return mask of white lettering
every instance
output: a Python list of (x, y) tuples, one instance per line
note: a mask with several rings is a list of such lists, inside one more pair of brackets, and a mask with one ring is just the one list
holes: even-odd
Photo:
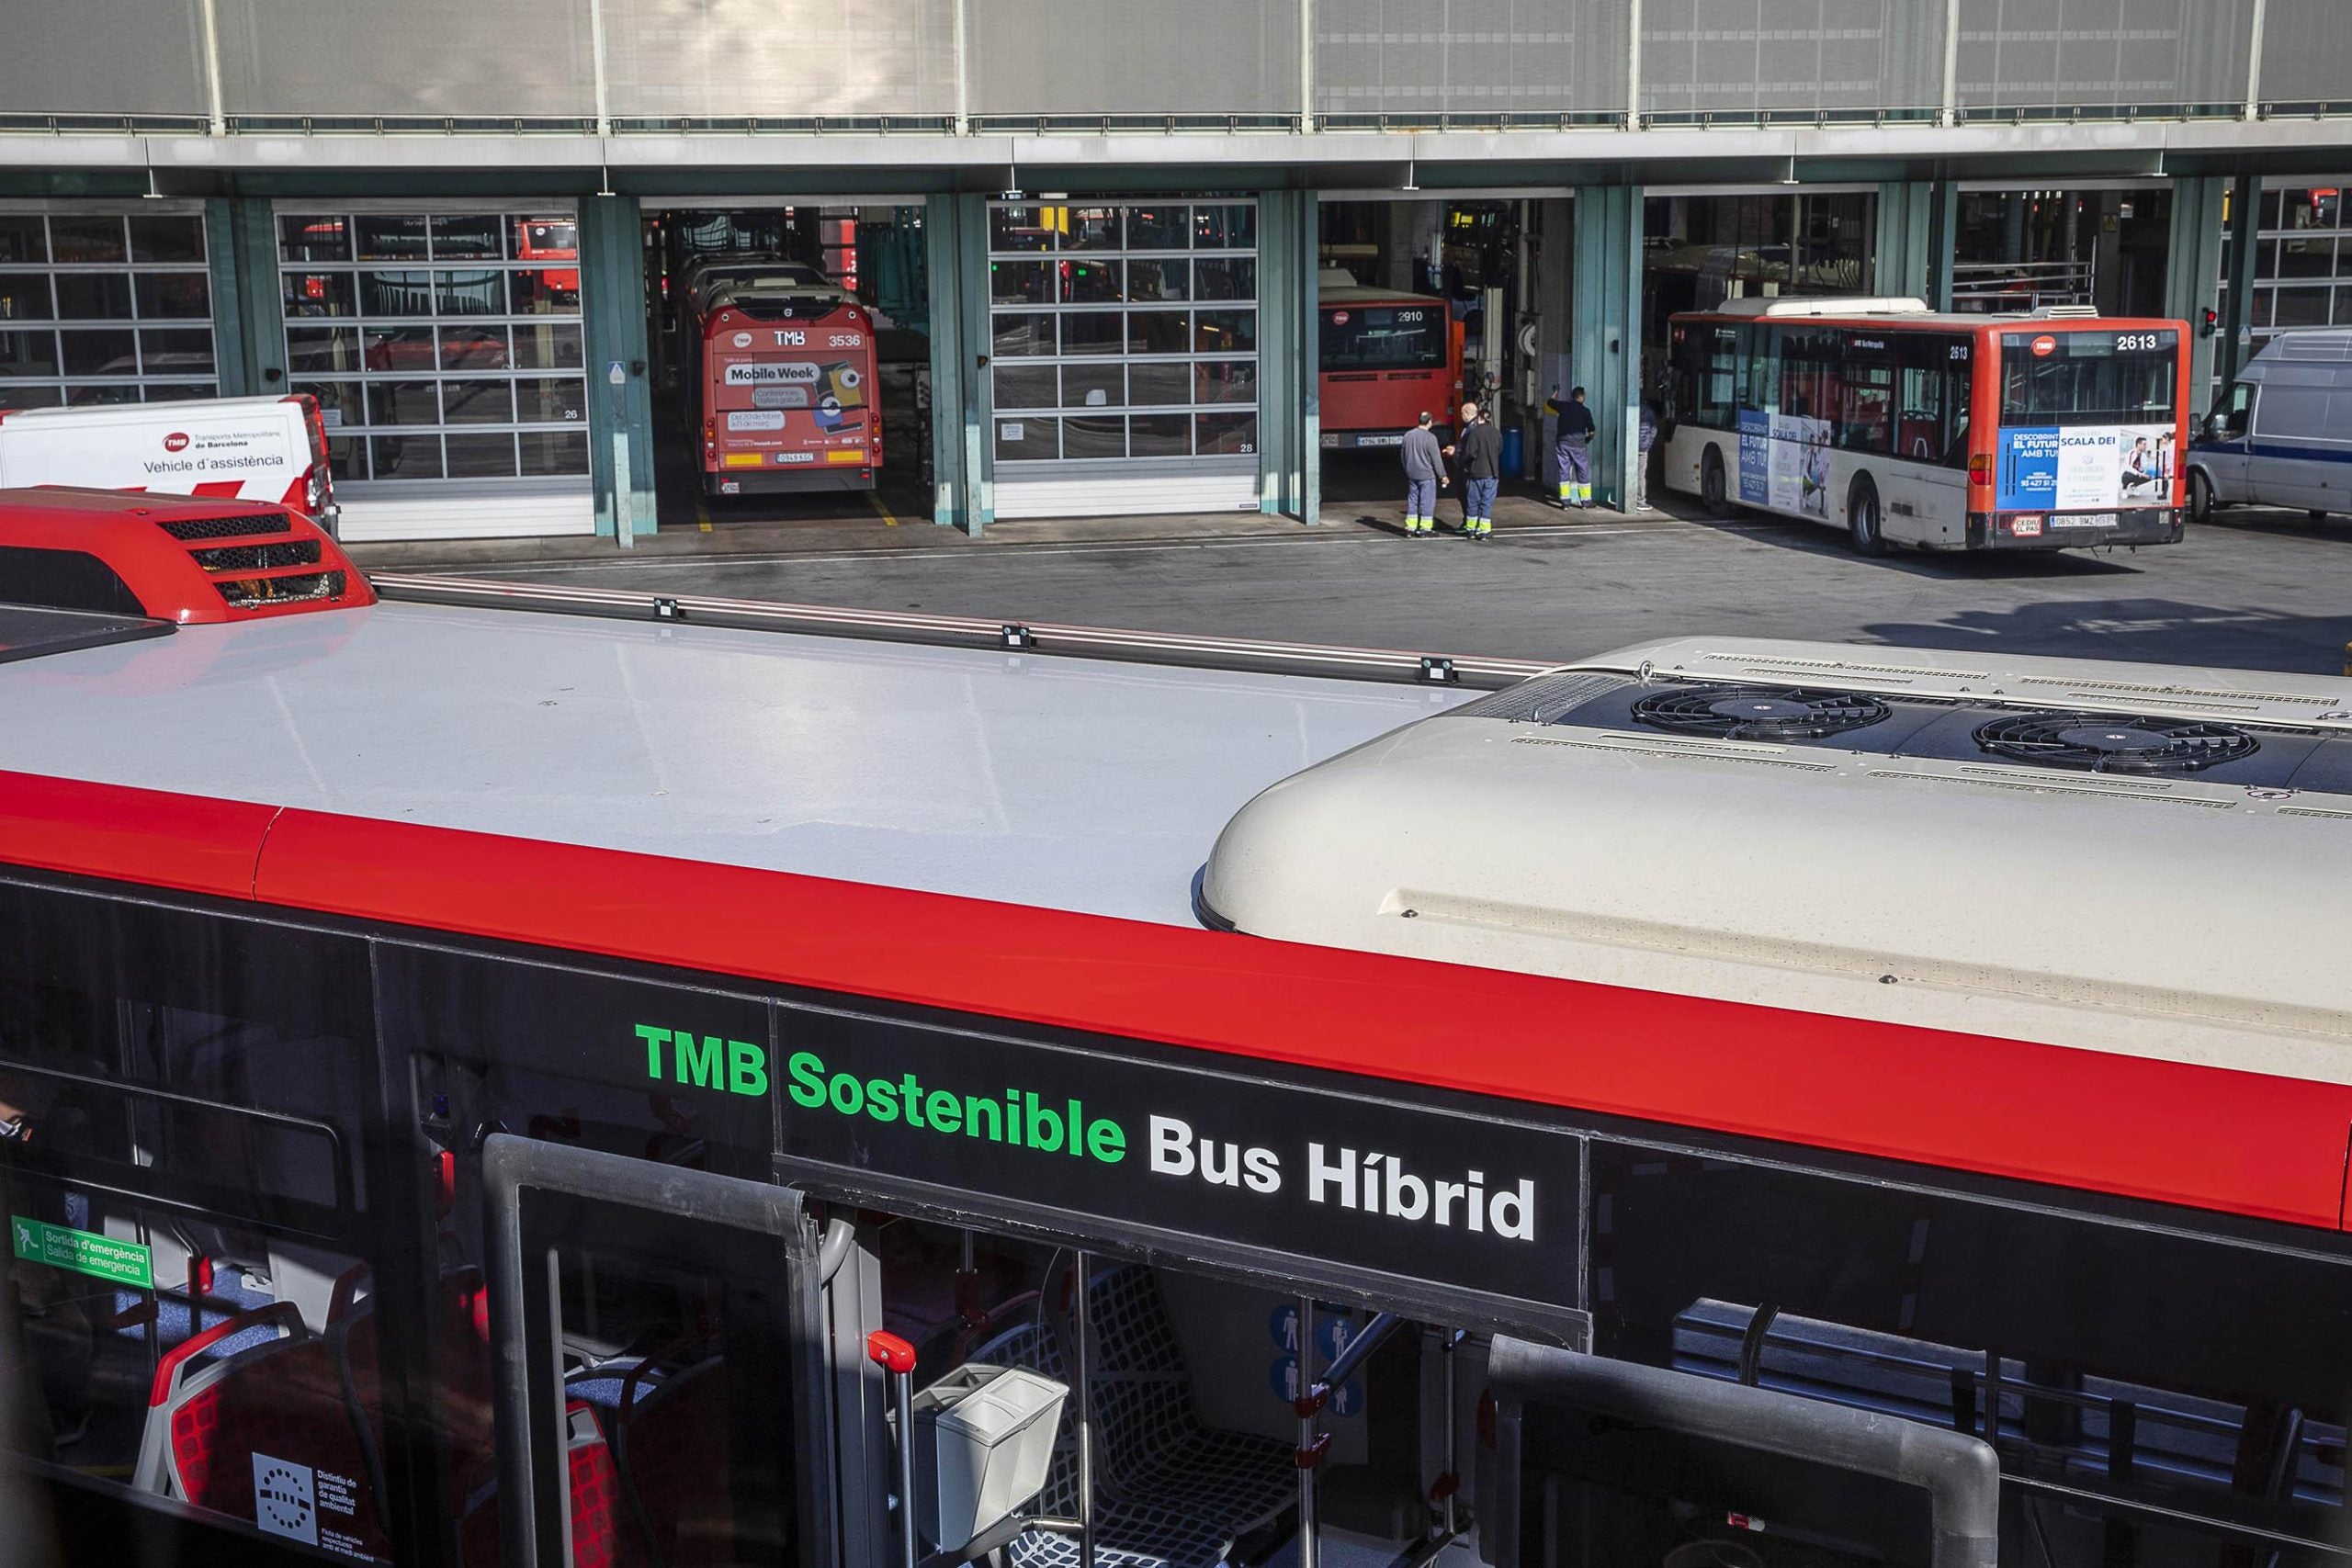
[(1195, 1165), (1191, 1147), (1193, 1133), (1188, 1123), (1179, 1120), (1154, 1114), (1148, 1118), (1148, 1133), (1151, 1148), (1150, 1168), (1153, 1173), (1182, 1177), (1192, 1174)]
[(1282, 1180), (1278, 1161), (1272, 1152), (1261, 1147), (1251, 1147), (1244, 1156), (1247, 1185), (1254, 1191), (1269, 1195), (1280, 1190)]
[(1533, 1240), (1533, 1181), (1523, 1178), (1513, 1190), (1495, 1192), (1491, 1201), (1491, 1213), (1495, 1233), (1509, 1239)]
[(1339, 1164), (1327, 1163), (1322, 1144), (1311, 1142), (1308, 1145), (1309, 1177), (1308, 1201), (1319, 1203), (1325, 1201), (1326, 1186), (1333, 1188), (1341, 1204), (1350, 1209), (1356, 1207), (1355, 1190), (1356, 1157), (1354, 1150), (1342, 1148), (1339, 1152)]
[(1394, 1156), (1387, 1160), (1387, 1201), (1385, 1212), (1391, 1216), (1409, 1220), (1419, 1220), (1429, 1209), (1428, 1185), (1420, 1178), (1402, 1172), (1399, 1162)]

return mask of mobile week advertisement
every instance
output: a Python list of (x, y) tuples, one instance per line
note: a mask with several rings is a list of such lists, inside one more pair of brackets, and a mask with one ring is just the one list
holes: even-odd
[(2034, 426), (2001, 429), (1996, 457), (1996, 505), (1998, 510), (2063, 512), (2162, 507), (2171, 504), (2177, 457), (2173, 425)]

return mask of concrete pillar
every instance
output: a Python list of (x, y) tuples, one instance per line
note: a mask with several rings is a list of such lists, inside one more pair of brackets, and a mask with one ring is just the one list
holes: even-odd
[(1558, 479), (1555, 433), (1542, 416), (1543, 406), (1555, 389), (1565, 396), (1575, 374), (1569, 360), (1572, 326), (1570, 303), (1573, 274), (1575, 204), (1568, 198), (1546, 198), (1536, 204), (1539, 238), (1536, 254), (1536, 394), (1532, 410), (1530, 439), (1536, 457), (1532, 470), (1547, 494), (1554, 494)]
[[(271, 203), (266, 198), (208, 202), (208, 224), (218, 209), (227, 209), (218, 227), (223, 231), (213, 239), (216, 309), (233, 298), (237, 316), (234, 331), (216, 313), (217, 349), (221, 355), (221, 389), (224, 395), (264, 395), (287, 391), (285, 329), (276, 230)], [(220, 246), (223, 237), (228, 241), (231, 280), (223, 291)], [(232, 375), (229, 356), (234, 353), (235, 375)]]
[[(967, 461), (969, 446), (966, 423), (968, 382), (986, 374), (975, 362), (988, 349), (973, 344), (966, 307), (968, 292), (963, 269), (961, 238), (963, 198), (951, 195), (933, 195), (926, 199), (923, 222), (924, 257), (930, 300), (929, 337), (933, 522), (942, 526), (969, 527), (969, 496), (977, 476)], [(985, 330), (985, 300), (978, 310)]]
[(1310, 525), (1319, 520), (1319, 415), (1316, 368), (1319, 326), (1316, 282), (1319, 215), (1314, 192), (1261, 192), (1258, 222), (1259, 363), (1258, 388), (1261, 513), (1296, 516)]
[(2229, 196), (2229, 228), (2232, 273), (2221, 311), (2219, 347), (2213, 364), (2215, 375), (2224, 382), (2232, 381), (2252, 354), (2252, 344), (2245, 339), (2250, 324), (2252, 284), (2257, 271), (2254, 247), (2259, 226), (2257, 211), (2262, 182), (2258, 176), (2244, 174), (2236, 178)]
[(1599, 186), (1579, 188), (1576, 200), (1571, 355), (1574, 383), (1584, 385), (1598, 428), (1593, 455), (1595, 500), (1623, 511), (1627, 498), (1628, 464), (1637, 449), (1635, 432), (1639, 393), (1643, 193), (1639, 186)]
[(235, 203), (217, 197), (205, 201), (205, 225), (212, 310), (216, 374), (222, 397), (253, 395), (243, 325), (243, 302), (239, 273)]
[(1930, 244), (1935, 187), (1930, 182), (1882, 182), (1878, 192), (1871, 291), (1880, 296), (1928, 298), (1934, 266)]
[(641, 209), (634, 196), (591, 196), (580, 202), (581, 291), (588, 388), (591, 470), (598, 533), (618, 539), (624, 523), (629, 537), (651, 536), (657, 529)]
[(2165, 312), (2187, 321), (2191, 336), (2191, 409), (2202, 408), (2208, 381), (2215, 373), (2216, 351), (2221, 340), (2202, 334), (2202, 311), (2221, 309), (2219, 276), (2223, 231), (2222, 211), (2229, 181), (2220, 177), (2184, 177), (2172, 181), (2171, 221), (2165, 265)]

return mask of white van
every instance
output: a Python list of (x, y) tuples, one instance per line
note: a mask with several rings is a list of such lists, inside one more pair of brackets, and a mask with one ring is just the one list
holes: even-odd
[(2271, 339), (2243, 370), (2206, 419), (2188, 459), (2191, 520), (2205, 523), (2216, 507), (2246, 504), (2303, 509), (2316, 521), (2331, 513), (2352, 513), (2352, 329), (2290, 332)]
[(325, 431), (316, 400), (306, 394), (233, 399), (186, 400), (0, 412), (0, 488), (64, 485), (259, 501), (292, 508), (305, 513), (333, 536), (338, 530)]

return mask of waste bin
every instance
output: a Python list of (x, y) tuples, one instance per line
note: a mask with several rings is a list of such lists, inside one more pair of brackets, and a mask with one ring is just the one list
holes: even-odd
[(1023, 1369), (967, 1363), (915, 1394), (909, 1408), (915, 1432), (916, 1524), (922, 1534), (942, 1551), (956, 1551), (1019, 1510), (1044, 1489), (1057, 1434), (1068, 1386)]
[(1500, 439), (1500, 471), (1503, 476), (1513, 478), (1525, 478), (1522, 467), (1524, 444), (1522, 430), (1515, 424), (1503, 427)]

